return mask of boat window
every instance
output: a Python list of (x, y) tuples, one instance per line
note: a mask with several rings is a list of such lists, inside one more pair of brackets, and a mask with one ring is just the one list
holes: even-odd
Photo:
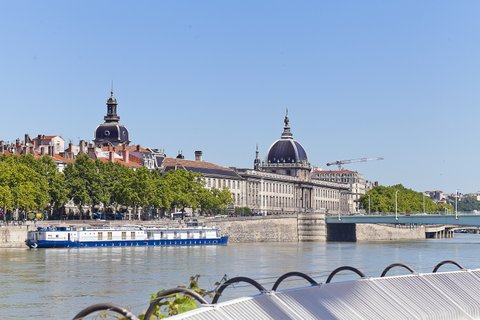
[(122, 234), (122, 240), (126, 240), (126, 232), (122, 232), (121, 236)]
[(135, 232), (131, 232), (131, 239), (135, 239)]
[(160, 237), (163, 238), (164, 236), (163, 230), (161, 233), (160, 231)]
[(98, 240), (103, 240), (103, 233), (102, 232), (98, 232)]
[(112, 232), (108, 232), (107, 235), (108, 240), (112, 240)]

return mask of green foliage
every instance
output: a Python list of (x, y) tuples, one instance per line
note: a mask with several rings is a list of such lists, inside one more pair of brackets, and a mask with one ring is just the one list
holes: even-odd
[[(181, 294), (173, 294), (163, 298), (156, 306), (153, 313), (153, 318), (147, 319), (149, 320), (156, 319), (160, 319), (180, 314), (197, 308), (198, 306), (196, 300), (191, 297), (187, 295)], [(190, 289), (203, 297), (211, 297), (212, 293), (200, 288), (198, 282), (200, 275), (197, 275), (190, 277), (190, 282), (188, 287), (184, 286), (179, 286)], [(163, 294), (164, 290), (160, 290), (157, 294), (151, 294), (151, 303), (158, 296)], [(142, 314), (138, 317), (142, 320), (147, 320), (144, 318), (145, 314)], [(217, 286), (219, 283), (216, 283)]]
[(414, 191), (414, 190), (405, 188), (402, 184), (390, 186), (380, 186), (376, 187), (360, 198), (360, 202), (365, 210), (368, 210), (369, 195), (370, 197), (370, 209), (372, 213), (382, 213), (395, 212), (395, 195), (397, 195), (397, 208), (398, 212), (414, 213), (415, 212), (423, 212), (424, 208), (426, 213), (433, 212), (443, 212), (445, 207), (452, 211), (452, 206), (442, 204), (436, 204), (429, 198), (423, 195), (423, 193)]
[(14, 210), (16, 209), (26, 211), (44, 209), (48, 204), (51, 199), (49, 195), (49, 187), (45, 172), (39, 171), (40, 163), (30, 155), (29, 156), (11, 157), (0, 157), (0, 205), (7, 210)]
[(251, 209), (247, 207), (235, 207), (234, 211), (236, 215), (252, 215), (253, 213)]
[(457, 202), (457, 205), (458, 211), (466, 212), (470, 212), (475, 210), (479, 211), (480, 209), (480, 201), (477, 200), (476, 197), (472, 196), (467, 196)]
[(112, 207), (117, 210), (122, 206), (133, 207), (136, 212), (138, 208), (158, 208), (166, 210), (176, 209), (183, 210), (188, 207), (203, 212), (225, 210), (232, 202), (232, 195), (228, 189), (207, 189), (204, 185), (203, 177), (199, 174), (184, 170), (176, 170), (163, 173), (142, 168), (135, 170), (126, 167), (119, 164), (90, 159), (87, 155), (82, 154), (78, 156), (75, 162), (67, 165), (63, 173), (59, 172), (53, 160), (47, 156), (35, 159), (32, 155), (18, 156), (0, 156), (0, 208), (7, 211), (53, 210), (61, 209), (70, 198), (80, 208), (90, 205), (92, 213), (95, 206)]

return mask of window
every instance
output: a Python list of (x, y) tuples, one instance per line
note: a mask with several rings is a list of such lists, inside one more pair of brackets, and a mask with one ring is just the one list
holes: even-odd
[(108, 232), (107, 234), (107, 238), (108, 240), (112, 240), (112, 232)]
[(135, 239), (135, 232), (131, 232), (131, 239)]
[(99, 241), (103, 240), (103, 233), (102, 232), (98, 232), (98, 240), (101, 240)]
[(126, 240), (126, 232), (122, 232), (121, 236), (122, 234), (122, 240)]

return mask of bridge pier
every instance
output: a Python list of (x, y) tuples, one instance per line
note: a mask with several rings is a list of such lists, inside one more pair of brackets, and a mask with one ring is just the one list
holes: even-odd
[(454, 237), (454, 233), (452, 229), (452, 228), (445, 226), (427, 226), (425, 230), (425, 237), (428, 239), (439, 239), (452, 238)]

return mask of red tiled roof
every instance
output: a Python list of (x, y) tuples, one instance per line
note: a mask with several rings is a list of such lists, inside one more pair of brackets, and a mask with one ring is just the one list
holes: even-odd
[[(124, 162), (123, 159), (117, 159), (115, 158), (113, 162), (116, 163), (121, 164), (121, 165), (133, 168), (137, 168), (142, 167), (142, 165), (134, 161)], [(107, 163), (111, 161), (107, 158), (98, 158), (98, 160), (104, 163)]]
[(66, 158), (61, 156), (58, 154), (54, 154), (52, 158), (54, 159), (52, 160), (54, 160), (67, 163), (71, 163), (75, 162), (75, 159), (70, 158)]

